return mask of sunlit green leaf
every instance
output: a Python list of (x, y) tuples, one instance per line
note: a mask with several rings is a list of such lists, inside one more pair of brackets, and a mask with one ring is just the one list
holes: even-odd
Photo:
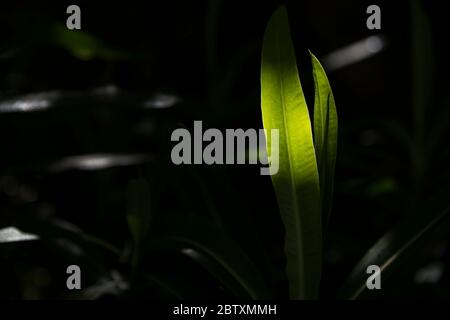
[[(272, 179), (285, 228), (285, 249), (287, 261), (287, 273), (290, 285), (290, 298), (295, 299), (310, 299), (317, 298), (321, 274), (322, 238), (321, 225), (321, 213), (319, 179), (312, 134), (311, 124), (298, 73), (294, 50), (291, 40), (287, 12), (285, 7), (281, 7), (274, 13), (269, 22), (265, 33), (262, 56), (261, 75), (261, 97), (264, 128), (269, 131), (275, 129), (279, 130), (279, 170), (277, 174), (272, 175)], [(271, 134), (267, 133), (267, 149), (272, 166), (275, 159), (271, 157)]]
[(317, 159), (320, 181), (322, 212), (322, 223), (325, 229), (328, 222), (331, 209), (332, 196), (334, 185), (334, 173), (336, 160), (337, 144), (337, 139), (338, 121), (334, 98), (328, 79), (324, 70), (317, 58), (310, 52), (312, 63), (315, 88), (314, 115), (314, 141)]

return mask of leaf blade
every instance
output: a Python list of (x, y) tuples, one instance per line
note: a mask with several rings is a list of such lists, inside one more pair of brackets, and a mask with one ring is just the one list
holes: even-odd
[(216, 278), (239, 298), (250, 299), (265, 299), (270, 298), (270, 293), (264, 280), (258, 268), (236, 242), (219, 226), (208, 219), (200, 216), (181, 214), (183, 215), (167, 215), (163, 224), (159, 226), (159, 231), (163, 233), (151, 241), (148, 246), (151, 251), (166, 251), (179, 252), (189, 257), (200, 265)]
[(334, 177), (337, 149), (338, 120), (336, 108), (333, 93), (325, 71), (317, 58), (310, 52), (313, 70), (313, 74), (315, 90), (314, 111), (314, 142), (317, 158), (320, 181), (322, 212), (322, 220), (323, 230), (325, 230), (328, 223), (331, 211), (331, 207), (334, 184)]
[[(279, 172), (271, 176), (280, 209), (281, 216), (285, 227), (285, 249), (287, 261), (287, 274), (290, 285), (290, 298), (295, 299), (317, 299), (321, 273), (321, 263), (322, 248), (320, 194), (318, 174), (310, 120), (298, 73), (294, 50), (291, 40), (286, 9), (283, 5), (273, 15), (268, 24), (264, 37), (261, 70), (261, 99), (264, 128), (269, 132), (273, 129), (279, 129)], [(272, 159), (271, 150), (272, 143), (270, 132), (267, 136), (267, 152), (272, 165), (276, 159)]]
[(146, 237), (151, 223), (151, 213), (150, 190), (149, 184), (145, 178), (138, 178), (130, 181), (127, 187), (127, 221), (133, 240), (134, 249), (133, 247), (132, 265), (135, 269), (139, 262), (142, 248), (142, 244)]
[(360, 260), (354, 268), (342, 288), (338, 297), (342, 299), (349, 299), (354, 300), (359, 298), (366, 290), (366, 280), (367, 276), (366, 271), (367, 266), (372, 265), (378, 265), (381, 271), (384, 275), (388, 275), (392, 273), (394, 269), (399, 267), (407, 254), (411, 252), (417, 245), (419, 241), (423, 239), (443, 223), (448, 221), (450, 217), (450, 206), (439, 211), (423, 216), (419, 215), (412, 219), (408, 218), (403, 220), (394, 228), (388, 232), (375, 243)]

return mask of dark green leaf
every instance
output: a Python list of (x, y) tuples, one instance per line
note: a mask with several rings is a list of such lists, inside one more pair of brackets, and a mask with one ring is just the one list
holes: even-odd
[(337, 145), (337, 139), (338, 121), (334, 98), (328, 79), (324, 70), (317, 58), (310, 52), (312, 63), (315, 88), (314, 117), (314, 141), (317, 159), (320, 181), (322, 212), (322, 220), (323, 230), (326, 230), (326, 226), (328, 222), (331, 210), (331, 206), (334, 184), (334, 175), (336, 159)]
[(212, 221), (191, 215), (178, 215), (176, 216), (166, 217), (167, 221), (166, 225), (161, 228), (162, 235), (152, 241), (150, 245), (150, 250), (179, 252), (188, 256), (198, 263), (215, 277), (239, 298), (263, 299), (269, 297), (269, 293), (265, 283), (260, 275), (259, 271), (252, 262), (233, 239)]
[(367, 277), (366, 268), (371, 265), (378, 265), (384, 278), (389, 275), (402, 264), (407, 256), (412, 252), (417, 252), (419, 242), (427, 236), (430, 236), (437, 228), (449, 219), (450, 207), (448, 207), (443, 210), (435, 212), (430, 214), (425, 211), (405, 219), (396, 227), (390, 231), (375, 243), (355, 267), (340, 292), (339, 297), (345, 299), (356, 299), (362, 295), (367, 289), (366, 284)]
[(134, 268), (137, 265), (142, 247), (142, 243), (147, 235), (151, 220), (150, 188), (147, 182), (144, 178), (139, 178), (131, 181), (128, 186), (127, 193), (127, 219), (130, 231), (132, 235), (134, 244), (133, 261)]

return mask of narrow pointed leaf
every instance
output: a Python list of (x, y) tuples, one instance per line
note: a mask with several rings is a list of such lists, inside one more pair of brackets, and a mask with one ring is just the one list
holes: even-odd
[(324, 232), (330, 216), (333, 189), (334, 187), (334, 175), (336, 159), (337, 145), (337, 135), (338, 125), (337, 114), (333, 94), (328, 79), (324, 70), (317, 58), (310, 52), (312, 62), (315, 90), (314, 113), (314, 143), (316, 152), (320, 181), (322, 212), (322, 222)]
[(371, 265), (376, 265), (380, 267), (382, 278), (383, 279), (390, 275), (402, 265), (411, 253), (417, 252), (419, 245), (426, 237), (432, 235), (438, 227), (450, 221), (450, 206), (444, 209), (433, 213), (423, 212), (424, 214), (405, 219), (381, 238), (368, 250), (366, 254), (357, 264), (339, 293), (339, 298), (344, 299), (357, 299), (363, 296), (367, 291), (366, 281), (369, 275), (366, 272), (366, 268)]
[(189, 257), (205, 269), (238, 297), (244, 299), (265, 299), (270, 298), (270, 294), (265, 282), (259, 270), (237, 243), (221, 228), (216, 224), (206, 218), (183, 214), (184, 215), (167, 215), (163, 224), (161, 224), (158, 231), (163, 234), (149, 242), (148, 248), (152, 251), (171, 251), (181, 253)]
[[(364, 270), (368, 265), (377, 264), (380, 268), (384, 279), (405, 264), (405, 260), (413, 253), (418, 253), (422, 241), (433, 234), (439, 227), (450, 222), (450, 207), (448, 207), (448, 197), (449, 189), (447, 189), (414, 213), (410, 214), (395, 227), (375, 243), (365, 256), (361, 259), (352, 272), (341, 290), (339, 297), (346, 299), (355, 299), (363, 297), (368, 294), (366, 283), (367, 275)], [(411, 4), (412, 50), (413, 117), (414, 121), (413, 158), (413, 171), (416, 188), (422, 189), (427, 159), (426, 145), (434, 149), (436, 139), (426, 139), (426, 123), (427, 115), (425, 111), (429, 106), (429, 102), (431, 97), (432, 85), (433, 57), (430, 21), (419, 0), (413, 0)], [(435, 119), (433, 128), (439, 128), (439, 121)]]
[(136, 267), (139, 261), (143, 242), (147, 234), (150, 225), (151, 219), (150, 189), (147, 181), (143, 178), (139, 178), (131, 181), (128, 186), (127, 191), (127, 220), (133, 240), (134, 248), (132, 262), (133, 266)]
[(263, 123), (267, 133), (267, 150), (272, 167), (277, 158), (270, 153), (272, 144), (270, 130), (279, 130), (279, 171), (271, 176), (285, 229), (285, 247), (290, 296), (291, 299), (312, 299), (317, 298), (321, 272), (322, 237), (321, 232), (321, 214), (319, 180), (310, 120), (298, 73), (294, 50), (291, 40), (287, 12), (285, 7), (280, 7), (273, 15), (268, 24), (264, 37), (261, 71), (261, 91)]
[[(413, 171), (416, 187), (420, 190), (425, 177), (428, 158), (427, 149), (429, 144), (432, 147), (434, 143), (432, 140), (426, 141), (427, 135), (427, 131), (434, 128), (434, 125), (427, 129), (427, 121), (430, 115), (426, 110), (432, 110), (433, 94), (433, 68), (434, 70), (432, 32), (430, 19), (427, 15), (420, 1), (414, 0), (411, 4), (412, 64), (412, 98), (414, 127)], [(432, 119), (436, 124), (438, 119)]]

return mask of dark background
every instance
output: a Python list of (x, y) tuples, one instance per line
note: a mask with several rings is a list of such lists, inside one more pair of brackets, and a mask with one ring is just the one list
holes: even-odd
[[(226, 280), (183, 252), (184, 247), (170, 248), (158, 244), (158, 238), (182, 228), (187, 216), (200, 221), (189, 231), (212, 241), (217, 248), (231, 248), (214, 230), (223, 230), (249, 258), (275, 298), (287, 298), (287, 281), (284, 276), (283, 229), (270, 179), (259, 175), (259, 166), (174, 166), (170, 160), (170, 133), (177, 127), (192, 127), (193, 120), (203, 120), (204, 127), (227, 128), (261, 128), (259, 72), (261, 47), (265, 27), (273, 11), (281, 4), (287, 4), (300, 75), (309, 106), (313, 105), (313, 87), (307, 48), (320, 58), (335, 50), (372, 35), (382, 35), (388, 41), (385, 50), (368, 59), (328, 73), (335, 97), (339, 118), (339, 140), (334, 203), (325, 249), (325, 258), (321, 298), (333, 299), (353, 267), (373, 243), (400, 220), (431, 210), (427, 200), (439, 193), (447, 201), (447, 183), (450, 179), (448, 138), (449, 98), (447, 74), (449, 70), (448, 29), (443, 2), (423, 1), (424, 9), (431, 22), (431, 39), (432, 59), (426, 61), (430, 75), (416, 91), (412, 89), (417, 61), (412, 60), (413, 28), (409, 1), (221, 1), (88, 2), (80, 0), (82, 32), (65, 30), (67, 2), (15, 2), (1, 5), (0, 20), (0, 228), (13, 225), (42, 236), (39, 241), (0, 245), (0, 297), (10, 299), (87, 298), (87, 288), (96, 289), (100, 298), (207, 298), (242, 297), (226, 285)], [(418, 248), (413, 257), (383, 283), (383, 289), (371, 298), (449, 298), (449, 269), (448, 226), (442, 226)], [(151, 222), (138, 267), (130, 264), (131, 236), (127, 221), (127, 188), (131, 180), (144, 177), (150, 186)], [(83, 272), (83, 290), (75, 293), (67, 290), (65, 268), (71, 264), (78, 264)], [(88, 170), (75, 160), (67, 163), (67, 156), (101, 155), (110, 161), (108, 167)], [(375, 31), (366, 29), (366, 7), (377, 3), (382, 9), (382, 29)], [(51, 99), (50, 107), (44, 110), (12, 112), (7, 109), (26, 99), (33, 101)], [(118, 256), (86, 239), (73, 226), (120, 249)], [(148, 101), (160, 100), (162, 94), (176, 102), (173, 106), (162, 108), (148, 107)], [(421, 281), (416, 274), (424, 270), (433, 270), (440, 275), (434, 280)], [(419, 114), (413, 107), (422, 89), (427, 100)], [(126, 154), (132, 162), (124, 165), (114, 157)], [(417, 132), (416, 118), (424, 121), (424, 133)], [(113, 280), (119, 276), (128, 286), (119, 288)]]

